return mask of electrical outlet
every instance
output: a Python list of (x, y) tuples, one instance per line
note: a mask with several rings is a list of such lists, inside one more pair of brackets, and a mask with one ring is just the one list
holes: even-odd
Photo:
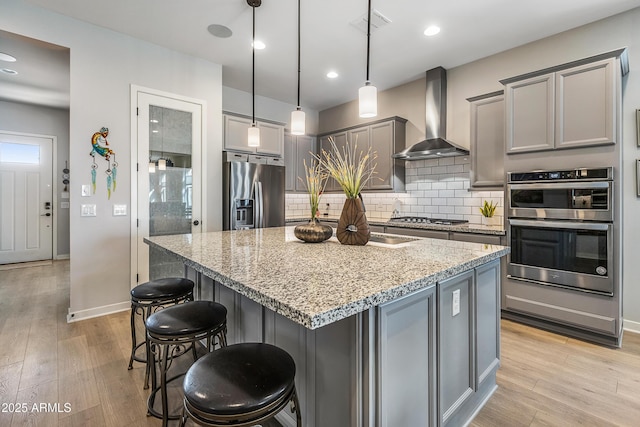
[(458, 290), (453, 291), (452, 298), (452, 316), (457, 316), (460, 312), (460, 289), (456, 289)]

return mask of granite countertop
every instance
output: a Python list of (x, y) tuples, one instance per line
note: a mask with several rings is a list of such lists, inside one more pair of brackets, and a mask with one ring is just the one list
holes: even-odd
[(304, 243), (295, 238), (292, 226), (260, 229), (151, 237), (144, 239), (146, 243), (180, 258), (185, 264), (256, 302), (310, 329), (315, 329), (400, 297), (419, 289), (429, 287), (456, 274), (481, 265), (505, 255), (510, 251), (507, 247), (437, 239), (418, 239), (392, 247), (372, 243), (362, 246), (348, 246), (332, 240), (317, 244)]
[[(468, 223), (452, 225), (434, 224), (425, 224), (387, 221), (372, 219), (368, 219), (369, 225), (387, 226), (412, 229), (420, 229), (446, 231), (454, 232), (471, 233), (494, 235), (499, 235), (503, 236), (506, 234), (504, 228), (501, 226), (494, 226)], [(308, 220), (308, 218), (294, 217), (289, 217), (285, 219), (286, 223), (303, 221)], [(337, 221), (340, 217), (323, 217), (318, 218), (321, 220), (332, 221)]]

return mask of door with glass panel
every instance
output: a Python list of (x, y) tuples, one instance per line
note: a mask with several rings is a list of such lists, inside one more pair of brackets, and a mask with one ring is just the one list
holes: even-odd
[(53, 253), (53, 204), (52, 175), (53, 137), (44, 137), (0, 132), (0, 264), (16, 263), (52, 259)]
[(183, 264), (174, 258), (148, 246), (142, 240), (148, 236), (176, 235), (199, 232), (202, 227), (201, 220), (201, 180), (202, 104), (171, 97), (138, 91), (137, 96), (138, 115), (137, 120), (138, 153), (137, 190), (137, 283), (159, 278), (185, 275)]

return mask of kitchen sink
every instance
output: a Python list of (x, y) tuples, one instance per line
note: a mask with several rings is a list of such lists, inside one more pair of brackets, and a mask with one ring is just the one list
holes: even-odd
[(399, 236), (394, 235), (374, 234), (372, 233), (370, 237), (369, 242), (374, 243), (378, 243), (388, 245), (396, 245), (411, 242), (419, 239), (411, 237)]

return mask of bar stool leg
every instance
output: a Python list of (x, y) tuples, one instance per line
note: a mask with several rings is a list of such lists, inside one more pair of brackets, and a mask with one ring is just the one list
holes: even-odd
[[(149, 344), (149, 340), (147, 336), (147, 344), (149, 351), (147, 354), (147, 364), (151, 366), (150, 373), (151, 371), (151, 380), (152, 392), (149, 396), (148, 408), (152, 408), (154, 406), (155, 396), (154, 390), (156, 389), (157, 385), (156, 362), (155, 353), (157, 350), (157, 344)], [(152, 415), (150, 411), (147, 411), (147, 417)], [(153, 353), (151, 349), (153, 345)]]
[[(147, 362), (145, 368), (145, 374), (144, 385), (143, 389), (149, 389), (149, 380), (150, 372), (151, 368), (149, 362), (149, 355), (151, 354), (149, 340), (145, 333), (145, 349), (147, 356)], [(147, 307), (146, 309), (143, 309), (143, 324), (146, 324), (146, 319), (150, 316), (151, 312), (151, 307)]]
[(135, 320), (135, 315), (136, 307), (132, 303), (130, 321), (131, 327), (132, 347), (130, 359), (128, 367), (128, 370), (132, 370), (133, 367), (134, 355), (137, 343), (136, 339)]
[(294, 388), (293, 395), (293, 404), (296, 415), (296, 426), (298, 427), (302, 427), (301, 411), (300, 408), (299, 402), (296, 391)]
[(170, 345), (160, 345), (160, 385), (161, 389), (162, 411), (162, 426), (167, 427), (169, 417), (167, 385), (166, 377), (168, 366), (168, 357), (169, 349)]

